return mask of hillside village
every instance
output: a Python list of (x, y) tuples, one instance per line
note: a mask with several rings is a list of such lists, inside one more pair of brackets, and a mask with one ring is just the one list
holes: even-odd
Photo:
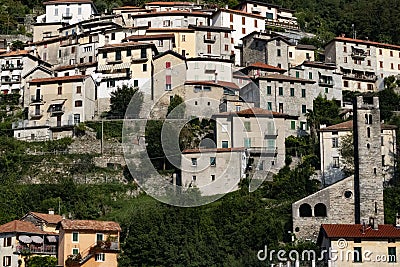
[[(316, 35), (301, 30), (293, 10), (262, 2), (246, 0), (231, 8), (192, 2), (148, 2), (140, 6), (121, 6), (105, 12), (98, 12), (92, 0), (49, 0), (43, 3), (45, 10), (32, 26), (32, 39), (18, 48), (10, 44), (0, 52), (1, 77), (0, 82), (1, 124), (0, 165), (4, 172), (4, 201), (9, 207), (0, 208), (0, 266), (44, 266), (44, 258), (52, 266), (212, 266), (266, 266), (257, 259), (257, 251), (267, 245), (277, 248), (341, 249), (339, 241), (345, 239), (354, 256), (351, 262), (339, 262), (330, 255), (305, 261), (287, 260), (289, 266), (377, 266), (360, 256), (368, 250), (387, 255), (388, 261), (378, 266), (394, 266), (399, 251), (400, 229), (397, 154), (398, 119), (400, 59), (400, 46), (353, 38), (343, 35), (333, 38), (321, 48), (309, 43)], [(201, 222), (202, 216), (213, 221), (212, 228), (228, 231), (225, 226), (232, 224), (232, 229), (247, 229), (240, 241), (233, 238), (226, 242), (229, 252), (203, 258), (205, 253), (193, 251), (201, 238), (217, 244), (228, 234), (212, 235), (207, 222)], [(156, 204), (144, 194), (153, 195), (154, 183), (161, 183), (165, 188), (155, 190), (162, 195), (171, 187), (174, 194), (194, 192), (195, 198), (179, 203)], [(172, 122), (174, 128), (165, 139), (176, 141), (178, 151), (167, 151), (161, 132), (164, 122)], [(226, 224), (222, 218), (250, 210), (257, 231), (250, 231), (244, 216)], [(174, 258), (182, 234), (198, 236), (179, 257)], [(145, 254), (143, 250), (154, 251), (149, 244), (173, 245), (177, 246), (153, 256)], [(203, 204), (219, 200), (203, 208), (175, 208), (167, 205), (194, 207), (193, 200)], [(170, 219), (169, 231), (160, 223), (164, 219)], [(9, 203), (17, 196), (16, 204), (26, 202), (23, 208)], [(236, 252), (240, 244), (246, 246), (244, 254)], [(193, 234), (192, 223), (203, 229)], [(160, 234), (148, 228), (154, 222)], [(274, 264), (283, 261), (269, 258), (268, 263)], [(32, 197), (24, 197), (32, 189)]]

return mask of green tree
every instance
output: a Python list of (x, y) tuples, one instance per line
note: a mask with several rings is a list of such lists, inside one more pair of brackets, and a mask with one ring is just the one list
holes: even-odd
[(131, 87), (126, 85), (121, 86), (123, 87), (118, 87), (117, 90), (111, 93), (110, 106), (110, 110), (107, 117), (118, 118), (123, 118), (126, 114), (127, 118), (135, 118), (139, 117), (139, 114), (142, 106), (143, 100), (143, 95), (138, 88)]
[(57, 258), (49, 256), (35, 256), (30, 258), (29, 257), (28, 263), (27, 261), (29, 267), (55, 267), (57, 264)]
[(353, 133), (351, 133), (340, 138), (339, 144), (339, 149), (342, 160), (343, 165), (342, 170), (346, 176), (346, 177), (354, 174), (354, 156)]
[(168, 105), (167, 117), (170, 118), (178, 119), (182, 119), (184, 118), (185, 110), (186, 106), (182, 97), (178, 95), (174, 95), (170, 102), (169, 107)]

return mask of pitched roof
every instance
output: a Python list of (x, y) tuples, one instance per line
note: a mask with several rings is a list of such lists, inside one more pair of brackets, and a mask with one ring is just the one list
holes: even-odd
[(332, 63), (328, 63), (315, 61), (307, 61), (307, 60), (302, 63), (305, 66), (309, 66), (319, 68), (332, 69), (336, 69), (336, 65)]
[(29, 82), (32, 83), (48, 83), (65, 82), (72, 82), (78, 80), (82, 80), (87, 78), (91, 76), (85, 75), (75, 75), (73, 76), (67, 76), (57, 77), (43, 78), (33, 79)]
[(173, 38), (176, 36), (172, 33), (167, 33), (165, 34), (144, 35), (132, 35), (124, 38), (122, 41), (134, 41), (143, 40), (168, 39)]
[(337, 41), (343, 42), (347, 42), (361, 44), (370, 45), (392, 49), (396, 49), (400, 50), (400, 46), (396, 45), (389, 44), (376, 42), (371, 41), (367, 40), (356, 39), (345, 37), (337, 37), (333, 39), (326, 44), (325, 47), (332, 42)]
[(274, 71), (281, 72), (285, 72), (287, 71), (283, 69), (278, 67), (267, 64), (260, 62), (256, 62), (251, 64), (246, 67), (248, 69), (261, 69)]
[[(353, 130), (353, 120), (349, 120), (351, 121), (346, 121), (341, 123), (330, 126), (320, 129), (318, 130), (323, 132), (338, 131), (349, 131)], [(394, 125), (381, 124), (381, 129), (386, 130), (396, 129), (398, 127)]]
[(135, 47), (139, 48), (144, 47), (151, 47), (155, 49), (155, 45), (150, 43), (136, 42), (125, 42), (123, 43), (109, 44), (102, 47), (99, 47), (100, 50), (107, 49), (131, 47)]
[(56, 224), (60, 222), (63, 219), (61, 215), (53, 214), (42, 213), (34, 212), (29, 212), (29, 213), (25, 215), (22, 219), (31, 214), (32, 215), (35, 217), (40, 219), (48, 223), (52, 224)]
[(83, 230), (104, 231), (121, 231), (121, 227), (120, 226), (117, 222), (110, 221), (106, 221), (84, 220), (63, 220), (58, 224), (65, 230)]
[[(14, 221), (9, 222), (0, 226), (0, 233), (27, 233), (44, 234), (48, 234), (51, 232), (46, 232), (41, 230), (32, 223), (30, 222), (22, 221), (18, 220), (14, 220)], [(55, 233), (50, 233), (53, 234)]]
[(51, 1), (43, 2), (43, 5), (62, 4), (77, 3), (88, 3), (93, 4), (93, 1), (91, 0), (49, 0)]
[(186, 149), (181, 152), (185, 154), (199, 153), (216, 152), (216, 153), (231, 152), (240, 152), (245, 151), (245, 149), (244, 147), (241, 147), (237, 148), (204, 148)]
[(317, 48), (313, 45), (302, 44), (298, 44), (296, 47), (296, 49), (303, 50), (316, 50)]
[(185, 85), (208, 85), (213, 86), (224, 87), (236, 90), (239, 90), (240, 88), (239, 86), (232, 82), (220, 81), (214, 82), (216, 81), (185, 81)]
[(231, 13), (244, 16), (252, 17), (262, 19), (266, 19), (263, 16), (255, 14), (245, 12), (245, 11), (236, 10), (232, 9), (228, 9), (223, 8), (219, 9), (216, 13), (220, 12), (224, 12)]
[(184, 6), (191, 6), (197, 4), (193, 2), (167, 2), (157, 1), (155, 2), (149, 2), (144, 4), (147, 5), (152, 5), (169, 6), (179, 6), (177, 5)]
[(29, 55), (30, 53), (30, 51), (28, 50), (17, 50), (15, 51), (10, 51), (6, 53), (0, 55), (0, 57), (7, 57), (14, 56)]
[(377, 230), (375, 230), (369, 226), (365, 226), (363, 231), (363, 225), (359, 224), (321, 224), (321, 230), (325, 233), (328, 238), (363, 238), (367, 239), (384, 238), (400, 238), (400, 229), (392, 225), (387, 224), (379, 225)]

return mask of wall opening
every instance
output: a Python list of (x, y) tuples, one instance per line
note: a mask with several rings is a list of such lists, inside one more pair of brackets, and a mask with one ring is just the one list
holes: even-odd
[(314, 213), (315, 217), (326, 217), (327, 215), (327, 209), (325, 205), (326, 204), (320, 203), (319, 203), (315, 205), (314, 209)]
[(300, 217), (312, 217), (312, 210), (310, 205), (306, 203), (305, 203), (301, 205), (299, 209)]

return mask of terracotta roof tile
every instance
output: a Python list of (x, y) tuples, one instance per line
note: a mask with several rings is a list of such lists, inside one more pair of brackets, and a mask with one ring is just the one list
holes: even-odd
[(185, 149), (185, 150), (181, 152), (185, 154), (197, 153), (201, 153), (214, 152), (218, 153), (229, 152), (238, 152), (245, 151), (245, 149), (244, 147), (240, 147), (238, 148), (201, 148), (189, 149)]
[(26, 55), (30, 54), (30, 51), (28, 50), (18, 50), (14, 51), (11, 51), (0, 55), (0, 57), (18, 56), (22, 55)]
[(120, 226), (117, 222), (109, 221), (105, 221), (85, 220), (62, 220), (60, 223), (61, 227), (65, 230), (83, 230), (104, 231), (121, 231), (121, 227)]
[(168, 34), (163, 34), (145, 35), (135, 35), (129, 36), (123, 39), (123, 41), (129, 41), (146, 40), (162, 39), (166, 39), (173, 38), (176, 36), (172, 33)]
[(93, 4), (93, 1), (91, 0), (49, 0), (51, 1), (44, 2), (43, 5), (59, 4), (64, 3), (68, 4), (69, 3), (88, 3)]
[(206, 85), (215, 86), (224, 87), (236, 90), (239, 90), (240, 88), (239, 86), (232, 82), (220, 81), (215, 82), (213, 81), (185, 81), (185, 85)]
[(260, 108), (250, 108), (248, 109), (242, 110), (238, 112), (225, 112), (214, 115), (216, 117), (235, 116), (259, 116), (275, 118), (283, 118), (290, 117), (290, 116), (286, 114), (273, 111)]
[(33, 79), (29, 82), (32, 83), (46, 83), (65, 82), (70, 82), (78, 80), (80, 80), (90, 77), (87, 75), (77, 75), (73, 76), (69, 76), (57, 77), (43, 78)]
[[(349, 131), (353, 130), (353, 122), (351, 119), (350, 121), (346, 121), (341, 123), (330, 126), (320, 129), (318, 130), (323, 132), (338, 131)], [(385, 130), (396, 129), (397, 127), (393, 125), (381, 124), (381, 129)]]
[(380, 47), (384, 47), (394, 49), (399, 49), (400, 51), (400, 46), (396, 45), (389, 44), (376, 42), (370, 41), (368, 40), (354, 39), (346, 37), (337, 37), (328, 42), (328, 44), (334, 41), (340, 41), (354, 43), (369, 45), (377, 46)]
[(157, 1), (155, 2), (149, 2), (144, 4), (147, 5), (152, 5), (169, 6), (176, 6), (178, 5), (183, 6), (181, 5), (187, 6), (191, 6), (197, 4), (193, 2), (167, 2)]
[(400, 238), (400, 229), (392, 225), (386, 224), (378, 226), (378, 230), (375, 230), (366, 225), (363, 232), (363, 225), (359, 224), (322, 224), (321, 227), (325, 233), (327, 237), (332, 238), (367, 238), (371, 239), (378, 238)]
[(54, 214), (50, 214), (34, 212), (31, 212), (27, 215), (31, 214), (36, 217), (41, 219), (47, 222), (47, 223), (56, 224), (60, 222), (63, 219), (61, 215)]
[[(41, 230), (32, 223), (30, 222), (22, 221), (18, 220), (14, 220), (14, 221), (9, 222), (0, 226), (0, 233), (27, 233), (44, 234), (48, 234), (51, 232), (46, 232)], [(53, 234), (55, 233), (50, 233)]]
[(287, 71), (283, 69), (278, 67), (267, 64), (260, 62), (256, 62), (252, 64), (251, 64), (245, 68), (251, 68), (262, 69), (275, 71), (279, 72), (283, 72)]
[(124, 42), (126, 43), (109, 44), (99, 48), (100, 49), (114, 48), (123, 47), (128, 47), (145, 46), (154, 46), (153, 44), (138, 42)]
[(245, 16), (253, 17), (261, 19), (266, 19), (263, 16), (249, 13), (243, 11), (230, 9), (220, 9), (220, 11), (224, 11), (224, 12), (236, 14), (240, 15)]

